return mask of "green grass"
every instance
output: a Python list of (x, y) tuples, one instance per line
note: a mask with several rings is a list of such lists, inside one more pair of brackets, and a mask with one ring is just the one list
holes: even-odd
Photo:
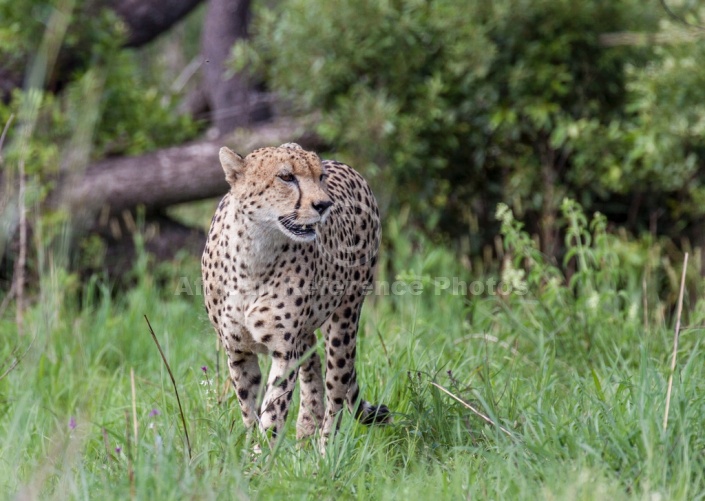
[[(662, 428), (672, 337), (668, 303), (660, 300), (666, 259), (662, 253), (651, 261), (639, 261), (635, 244), (611, 238), (594, 225), (571, 219), (567, 208), (567, 224), (582, 240), (571, 243), (579, 262), (569, 284), (559, 271), (535, 252), (514, 220), (503, 221), (508, 261), (526, 264), (515, 278), (528, 285), (528, 295), (456, 295), (435, 288), (436, 277), (457, 277), (468, 282), (479, 279), (459, 264), (451, 252), (411, 239), (401, 226), (390, 223), (380, 280), (420, 279), (422, 294), (371, 296), (363, 312), (358, 351), (358, 370), (365, 397), (389, 405), (395, 413), (393, 425), (367, 429), (345, 414), (339, 434), (323, 458), (311, 443), (296, 444), (293, 413), (278, 448), (255, 456), (231, 391), (220, 405), (217, 397), (224, 384), (222, 353), (218, 361), (215, 339), (199, 295), (174, 294), (181, 276), (198, 278), (198, 261), (185, 258), (156, 280), (150, 263), (144, 257), (136, 264), (137, 286), (116, 296), (98, 278), (77, 291), (73, 277), (58, 270), (47, 270), (36, 300), (25, 314), (26, 333), (20, 338), (9, 312), (0, 320), (2, 373), (16, 348), (27, 355), (0, 383), (0, 492), (6, 497), (100, 499), (200, 499), (699, 499), (705, 491), (705, 368), (700, 340), (705, 309), (700, 294), (688, 294), (668, 430)], [(193, 450), (189, 458), (171, 382), (143, 319), (147, 314), (174, 372), (186, 417)], [(510, 437), (432, 385), (434, 381), (511, 431)], [(138, 440), (134, 440), (130, 370), (134, 371)], [(702, 291), (702, 278), (694, 277), (695, 291)]]

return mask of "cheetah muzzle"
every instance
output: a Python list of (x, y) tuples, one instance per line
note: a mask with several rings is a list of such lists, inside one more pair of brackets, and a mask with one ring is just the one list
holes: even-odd
[[(325, 160), (293, 143), (278, 147), (260, 148), (244, 158), (223, 147), (219, 156), (230, 190), (221, 201), (213, 218), (202, 260), (206, 310), (227, 354), (230, 374), (245, 424), (276, 436), (285, 423), (296, 382), (300, 380), (300, 406), (297, 421), (297, 438), (302, 439), (320, 432), (322, 451), (328, 437), (336, 431), (344, 404), (363, 424), (388, 423), (392, 418), (386, 405), (374, 406), (361, 399), (355, 367), (356, 337), (362, 304), (372, 280), (380, 242), (380, 220), (376, 201), (365, 179), (350, 167), (340, 162)], [(261, 405), (257, 401), (262, 378), (256, 353), (267, 353), (273, 358)], [(317, 328), (321, 331), (325, 347), (325, 373), (315, 348)]]
[(318, 223), (300, 224), (295, 223), (295, 215), (279, 216), (278, 221), (285, 231), (282, 231), (293, 239), (294, 241), (307, 242), (313, 241), (316, 237), (316, 232), (315, 225)]

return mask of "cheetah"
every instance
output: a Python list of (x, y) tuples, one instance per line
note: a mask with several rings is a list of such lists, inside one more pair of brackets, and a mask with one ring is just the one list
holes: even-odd
[[(230, 189), (221, 201), (213, 217), (202, 260), (202, 273), (206, 311), (228, 357), (229, 370), (245, 426), (250, 429), (256, 425), (275, 439), (286, 421), (296, 381), (300, 377), (300, 406), (296, 428), (297, 439), (309, 438), (319, 430), (322, 453), (329, 436), (337, 430), (344, 402), (361, 423), (388, 423), (392, 416), (386, 405), (374, 406), (360, 399), (355, 367), (356, 337), (362, 304), (370, 288), (380, 242), (380, 220), (377, 204), (370, 188), (361, 175), (344, 163), (326, 160), (292, 142), (277, 147), (260, 148), (243, 158), (226, 147), (220, 149), (219, 158)], [(262, 380), (257, 354), (267, 354), (273, 358), (261, 405), (256, 405)], [(326, 372), (323, 376), (315, 332), (319, 327), (324, 336)]]

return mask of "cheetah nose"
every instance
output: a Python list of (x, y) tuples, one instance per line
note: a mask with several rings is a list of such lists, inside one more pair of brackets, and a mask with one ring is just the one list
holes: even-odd
[(312, 207), (321, 215), (330, 207), (333, 205), (333, 202), (329, 200), (322, 200), (324, 201), (312, 202)]

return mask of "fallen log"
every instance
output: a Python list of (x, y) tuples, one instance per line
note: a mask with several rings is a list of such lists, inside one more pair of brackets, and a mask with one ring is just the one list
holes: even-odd
[(281, 118), (275, 121), (264, 123), (245, 129), (239, 129), (218, 139), (197, 141), (183, 145), (163, 149), (140, 156), (109, 158), (89, 166), (85, 171), (61, 182), (57, 201), (69, 210), (70, 215), (80, 221), (93, 221), (96, 215), (107, 207), (112, 215), (142, 206), (148, 215), (175, 204), (222, 196), (229, 189), (217, 158), (220, 147), (226, 145), (235, 151), (245, 154), (259, 147), (276, 145), (291, 141), (299, 142), (302, 146), (314, 149), (321, 145), (320, 139), (308, 131), (310, 121), (290, 118)]

